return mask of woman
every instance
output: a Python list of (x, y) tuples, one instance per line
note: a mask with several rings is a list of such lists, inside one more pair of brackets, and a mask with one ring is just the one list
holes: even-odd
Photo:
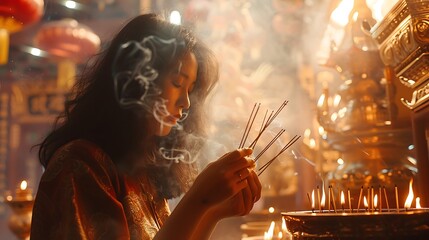
[[(253, 161), (246, 158), (253, 152), (249, 149), (241, 149), (230, 152), (210, 164), (197, 176), (195, 164), (204, 140), (204, 102), (218, 79), (218, 67), (212, 52), (182, 27), (171, 24), (151, 13), (133, 18), (114, 38), (105, 52), (99, 57), (94, 66), (86, 68), (75, 86), (71, 99), (66, 103), (64, 113), (58, 118), (56, 126), (40, 145), (39, 158), (45, 170), (40, 182), (33, 211), (31, 239), (207, 239), (218, 221), (227, 217), (245, 215), (252, 209), (253, 205), (260, 197), (261, 185), (253, 169)], [(183, 195), (182, 199), (171, 214), (166, 200)]]

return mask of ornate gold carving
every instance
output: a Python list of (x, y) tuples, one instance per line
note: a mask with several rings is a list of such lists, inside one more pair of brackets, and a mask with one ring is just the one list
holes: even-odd
[(429, 13), (429, 1), (427, 0), (405, 0), (405, 1), (409, 7), (411, 14), (412, 15), (414, 16), (424, 14), (422, 15), (427, 14)]
[(411, 101), (408, 101), (403, 98), (401, 98), (402, 103), (407, 107), (412, 110), (417, 108), (425, 103), (429, 101), (429, 83), (427, 83), (427, 84), (420, 88), (414, 91), (412, 97)]
[(385, 65), (391, 66), (395, 66), (402, 62), (412, 51), (416, 49), (417, 45), (412, 33), (413, 29), (411, 23), (405, 25), (402, 29), (389, 40), (385, 43), (380, 46), (381, 58)]
[(404, 85), (413, 88), (417, 87), (424, 82), (429, 76), (429, 59), (428, 46), (422, 47), (424, 48), (419, 48), (411, 54), (399, 65), (395, 69), (396, 75)]
[(379, 44), (382, 44), (394, 31), (404, 19), (408, 16), (410, 12), (404, 1), (400, 1), (394, 6), (389, 15), (386, 16), (375, 29), (372, 34), (373, 36)]
[(429, 19), (427, 18), (421, 18), (423, 19), (419, 19), (414, 23), (416, 35), (417, 40), (424, 44), (429, 42)]

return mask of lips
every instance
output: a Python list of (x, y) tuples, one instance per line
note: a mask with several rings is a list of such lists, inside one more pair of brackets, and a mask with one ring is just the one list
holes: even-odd
[(170, 115), (166, 117), (165, 120), (165, 121), (170, 123), (174, 124), (178, 123), (176, 122), (179, 121), (181, 116), (180, 115), (176, 115), (172, 116), (174, 115)]

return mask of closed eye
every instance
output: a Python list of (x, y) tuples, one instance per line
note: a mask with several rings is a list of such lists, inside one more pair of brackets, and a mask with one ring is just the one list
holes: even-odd
[(172, 83), (174, 87), (178, 88), (182, 87), (183, 81), (182, 77), (179, 75), (175, 76), (172, 80)]

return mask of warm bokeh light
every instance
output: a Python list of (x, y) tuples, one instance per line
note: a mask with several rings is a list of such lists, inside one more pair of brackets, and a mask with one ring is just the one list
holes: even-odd
[(181, 23), (181, 13), (180, 15), (179, 11), (173, 10), (175, 11), (172, 11), (170, 15), (170, 19), (169, 19), (171, 23), (178, 25), (182, 24)]
[(26, 190), (27, 188), (27, 181), (23, 180), (20, 185), (20, 189), (22, 190)]

